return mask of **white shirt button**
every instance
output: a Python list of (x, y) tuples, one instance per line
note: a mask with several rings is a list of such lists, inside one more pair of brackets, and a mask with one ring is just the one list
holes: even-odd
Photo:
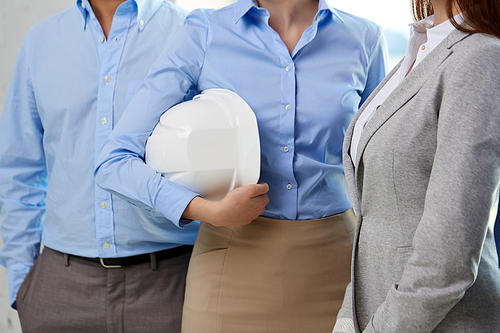
[(144, 21), (142, 20), (140, 20), (139, 24), (142, 26), (144, 26)]
[(106, 250), (108, 250), (110, 247), (109, 242), (108, 244), (107, 242), (103, 244), (103, 248)]
[(83, 3), (83, 0), (81, 4), (82, 8), (86, 8), (86, 6), (84, 2)]
[(292, 189), (292, 185), (291, 184), (287, 184), (286, 187), (289, 191), (290, 190)]
[(291, 105), (287, 105), (286, 108), (288, 110), (292, 109), (291, 108)]
[(283, 148), (284, 152), (289, 152), (289, 147), (286, 146)]
[(101, 123), (104, 125), (106, 125), (108, 121), (106, 117), (104, 117), (101, 119)]
[(107, 204), (104, 202), (103, 201), (100, 205), (102, 209), (106, 209), (107, 208)]
[(286, 71), (290, 71), (291, 69), (291, 67), (290, 66), (286, 66), (285, 70), (286, 68)]
[(99, 39), (99, 40), (102, 44), (105, 40), (105, 39), (102, 35)]
[(105, 76), (104, 78), (105, 82), (110, 82), (111, 80), (112, 79), (108, 76)]

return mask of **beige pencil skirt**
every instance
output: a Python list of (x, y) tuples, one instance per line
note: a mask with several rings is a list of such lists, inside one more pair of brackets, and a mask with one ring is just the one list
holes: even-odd
[(182, 333), (272, 333), (277, 332), (296, 333), (331, 333), (343, 299), (345, 289), (350, 280), (350, 267), (352, 243), (356, 220), (353, 212), (351, 211), (318, 220), (294, 221), (272, 219), (260, 217), (247, 226), (215, 227), (207, 223), (201, 223), (188, 271), (182, 326)]

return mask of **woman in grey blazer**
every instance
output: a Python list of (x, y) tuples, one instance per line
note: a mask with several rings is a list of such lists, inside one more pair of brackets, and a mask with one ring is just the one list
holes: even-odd
[(381, 84), (364, 104), (347, 130), (344, 143), (344, 167), (351, 197), (357, 217), (357, 226), (353, 255), (351, 283), (347, 292), (333, 332), (400, 332), (404, 333), (427, 332), (500, 332), (500, 276), (493, 235), (500, 182), (500, 39), (500, 0), (433, 0), (429, 1), (413, 0), (414, 15), (419, 21), (413, 25), (406, 56)]

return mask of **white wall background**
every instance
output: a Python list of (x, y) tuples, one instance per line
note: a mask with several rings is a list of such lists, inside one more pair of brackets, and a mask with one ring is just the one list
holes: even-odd
[[(9, 81), (21, 41), (31, 26), (53, 15), (58, 12), (75, 4), (75, 0), (0, 0), (0, 118), (2, 112)], [(409, 5), (409, 0), (385, 0), (381, 2), (370, 0), (330, 0), (331, 4), (337, 8), (371, 20), (382, 26), (387, 34), (392, 57), (390, 62), (391, 66), (402, 56), (401, 49), (401, 41), (407, 37), (407, 24), (411, 21)], [(17, 312), (11, 309), (9, 305), (5, 269), (0, 265), (0, 333), (21, 332)], [(234, 0), (175, 0), (176, 3), (190, 10), (201, 7), (216, 8), (234, 2)], [(0, 238), (0, 249), (3, 245)], [(393, 41), (394, 36), (398, 37)]]

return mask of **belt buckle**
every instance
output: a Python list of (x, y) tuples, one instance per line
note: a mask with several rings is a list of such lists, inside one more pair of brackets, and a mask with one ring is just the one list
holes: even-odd
[(122, 268), (122, 266), (120, 265), (107, 265), (104, 263), (104, 259), (102, 258), (100, 258), (100, 262), (102, 266), (108, 269), (113, 268)]

